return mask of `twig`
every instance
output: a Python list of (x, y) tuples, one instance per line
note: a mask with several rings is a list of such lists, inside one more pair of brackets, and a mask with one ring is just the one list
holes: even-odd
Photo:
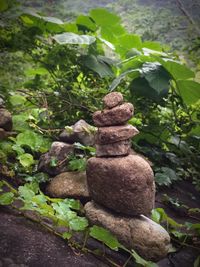
[(199, 35), (200, 35), (200, 31), (198, 27), (193, 19), (188, 12), (184, 7), (182, 2), (180, 1), (182, 0), (176, 0), (177, 4), (179, 8), (182, 12), (187, 18), (191, 24), (192, 24)]

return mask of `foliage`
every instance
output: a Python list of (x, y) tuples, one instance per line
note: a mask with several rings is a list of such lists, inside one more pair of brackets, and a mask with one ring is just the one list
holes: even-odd
[[(21, 211), (26, 217), (26, 211), (31, 211), (36, 213), (30, 217), (45, 227), (52, 229), (54, 232), (64, 239), (67, 239), (69, 243), (76, 231), (80, 231), (85, 232), (87, 237), (88, 231), (90, 236), (108, 246), (110, 249), (115, 250), (122, 249), (130, 254), (138, 265), (138, 266), (153, 267), (158, 266), (152, 262), (147, 261), (142, 258), (133, 250), (129, 250), (122, 245), (120, 243), (109, 231), (101, 227), (95, 225), (90, 227), (87, 220), (83, 215), (82, 206), (79, 200), (69, 199), (50, 198), (42, 193), (39, 187), (37, 182), (27, 183), (23, 186), (20, 186), (17, 191), (9, 184), (5, 181), (0, 181), (0, 205), (12, 205), (12, 207)], [(60, 234), (56, 231), (56, 227), (60, 226), (65, 227), (64, 233)], [(71, 246), (80, 247), (80, 244), (73, 241), (71, 241)], [(2, 189), (3, 186), (5, 186), (11, 191), (5, 193)], [(19, 206), (16, 201), (19, 200), (23, 203)], [(85, 246), (87, 241), (85, 240)], [(47, 218), (49, 219), (47, 222)], [(77, 215), (80, 214), (81, 216)]]

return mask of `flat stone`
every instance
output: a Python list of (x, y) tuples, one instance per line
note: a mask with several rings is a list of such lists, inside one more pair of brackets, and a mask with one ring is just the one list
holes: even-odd
[(117, 92), (112, 92), (108, 94), (103, 98), (103, 103), (106, 108), (112, 108), (118, 105), (122, 104), (123, 100), (123, 97), (121, 93)]
[(52, 179), (46, 189), (47, 193), (52, 197), (61, 198), (65, 198), (69, 197), (76, 198), (89, 198), (89, 194), (87, 185), (86, 174), (85, 172), (65, 172), (58, 175)]
[(137, 155), (127, 155), (129, 156), (115, 158), (111, 157), (105, 158), (99, 158), (93, 157), (88, 160), (86, 169), (89, 192), (92, 199), (98, 203), (117, 212), (129, 215), (141, 215), (139, 214), (149, 215), (154, 207), (155, 195), (155, 186), (153, 172), (149, 164), (144, 159)]
[(129, 139), (134, 136), (138, 134), (140, 132), (133, 126), (128, 124), (126, 125), (119, 126), (101, 127), (99, 128), (97, 133), (96, 136), (96, 143), (101, 144), (108, 144), (118, 142), (120, 141)]
[(12, 125), (13, 125), (12, 121), (12, 117), (10, 112), (7, 110), (3, 108), (0, 108), (0, 128), (2, 128), (7, 131), (11, 131), (12, 129)]
[(70, 143), (79, 142), (84, 145), (86, 146), (90, 146), (94, 144), (94, 138), (96, 131), (95, 132), (95, 127), (89, 124), (84, 120), (80, 120), (73, 125), (67, 130), (66, 129), (60, 134), (59, 139), (64, 142)]
[[(68, 169), (67, 167), (68, 159), (67, 157), (74, 152), (74, 147), (72, 144), (68, 144), (61, 142), (53, 142), (50, 151), (42, 155), (41, 156), (39, 160), (38, 166), (38, 170), (50, 174), (48, 175), (54, 176), (67, 171)], [(56, 166), (51, 166), (52, 164), (51, 165), (52, 160), (56, 162)]]
[(124, 217), (108, 210), (97, 204), (93, 201), (86, 203), (84, 208), (88, 219), (92, 224), (98, 225), (107, 229), (113, 234), (117, 237), (117, 238), (123, 245), (129, 249), (134, 249), (141, 256), (147, 260), (157, 261), (165, 257), (169, 251), (170, 247), (170, 237), (166, 230), (162, 226), (158, 224), (146, 217), (142, 215), (134, 217)]
[(93, 120), (95, 125), (99, 127), (106, 126), (111, 126), (124, 124), (132, 117), (134, 109), (133, 105), (130, 103), (125, 103), (123, 104), (115, 107), (111, 109), (106, 109), (102, 111), (96, 111), (93, 115)]
[(131, 147), (131, 143), (130, 140), (125, 140), (117, 142), (110, 144), (106, 144), (100, 145), (102, 144), (97, 144), (95, 145), (96, 149), (96, 157), (101, 157), (118, 156), (125, 156), (129, 154), (129, 151)]

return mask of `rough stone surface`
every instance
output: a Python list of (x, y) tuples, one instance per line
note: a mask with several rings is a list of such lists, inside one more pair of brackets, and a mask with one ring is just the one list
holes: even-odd
[(82, 253), (74, 252), (71, 247), (68, 246), (66, 241), (49, 232), (39, 225), (28, 220), (19, 215), (14, 215), (3, 212), (0, 206), (0, 266), (5, 267), (56, 267), (109, 267), (108, 265), (95, 257), (90, 253)]
[(69, 197), (76, 198), (89, 198), (88, 188), (87, 186), (86, 173), (84, 172), (65, 172), (58, 175), (52, 179), (46, 190), (50, 196), (54, 197), (63, 198)]
[(118, 105), (122, 104), (123, 100), (123, 97), (121, 93), (117, 92), (112, 92), (108, 94), (103, 98), (103, 103), (106, 108), (112, 108)]
[(101, 144), (108, 144), (118, 142), (120, 141), (129, 139), (134, 136), (138, 134), (139, 132), (134, 126), (130, 125), (127, 124), (127, 125), (118, 126), (102, 127), (99, 128), (97, 133), (96, 136), (96, 143)]
[(161, 226), (148, 218), (142, 215), (134, 217), (123, 217), (114, 213), (114, 214), (92, 201), (86, 204), (84, 208), (86, 213), (86, 216), (92, 224), (96, 224), (100, 226), (104, 227), (113, 233), (123, 245), (130, 249), (134, 249), (144, 258), (148, 260), (158, 261), (166, 256), (169, 250), (170, 246), (170, 237), (166, 230)]
[(88, 160), (86, 171), (89, 190), (91, 198), (98, 203), (117, 212), (120, 212), (129, 215), (141, 215), (139, 214), (149, 215), (154, 206), (155, 194), (155, 188), (153, 172), (146, 160), (136, 155), (127, 155), (129, 156), (114, 158), (97, 158), (93, 157)]
[(125, 156), (129, 154), (129, 151), (131, 147), (131, 144), (130, 140), (124, 140), (122, 141), (121, 141), (109, 144), (102, 144), (104, 145), (97, 144), (95, 145), (96, 149), (96, 157), (100, 157), (117, 156)]
[(59, 139), (64, 142), (70, 143), (79, 142), (84, 145), (86, 146), (90, 145), (89, 146), (94, 144), (94, 138), (95, 134), (93, 130), (94, 130), (94, 127), (89, 124), (85, 121), (84, 120), (80, 120), (77, 122), (72, 126), (71, 125), (71, 130), (65, 130), (60, 134)]
[(132, 104), (130, 103), (126, 103), (119, 106), (117, 106), (111, 109), (106, 109), (102, 111), (96, 111), (93, 115), (93, 120), (95, 125), (99, 127), (105, 126), (109, 126), (125, 124), (128, 120), (132, 117), (134, 109)]
[(2, 128), (7, 131), (11, 131), (12, 129), (12, 118), (11, 114), (8, 110), (1, 108), (0, 109), (0, 128)]
[[(67, 161), (68, 163), (67, 156), (72, 153), (73, 153), (74, 149), (74, 146), (70, 144), (68, 144), (61, 142), (53, 142), (50, 150), (46, 153), (41, 156), (38, 165), (38, 170), (44, 172), (48, 173), (49, 175), (54, 176), (63, 172), (67, 171)], [(51, 166), (52, 159), (56, 160), (56, 165), (55, 167)]]

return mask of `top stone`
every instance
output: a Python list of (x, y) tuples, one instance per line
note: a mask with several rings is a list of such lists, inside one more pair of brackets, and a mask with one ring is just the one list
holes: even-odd
[(122, 104), (123, 100), (123, 97), (121, 93), (117, 92), (112, 92), (108, 94), (103, 98), (103, 103), (106, 109), (107, 108), (112, 108), (117, 106), (121, 104)]

